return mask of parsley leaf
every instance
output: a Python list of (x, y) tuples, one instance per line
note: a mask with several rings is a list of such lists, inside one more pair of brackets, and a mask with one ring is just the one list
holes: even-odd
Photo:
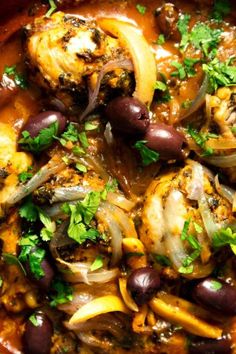
[(191, 18), (191, 16), (187, 14), (181, 14), (181, 15), (177, 23), (177, 26), (182, 38), (181, 37), (180, 47), (183, 51), (187, 46), (189, 38), (188, 30), (189, 26), (189, 22)]
[(160, 265), (165, 266), (171, 266), (171, 262), (169, 258), (163, 255), (154, 255), (155, 259)]
[(38, 320), (36, 316), (36, 314), (32, 314), (29, 318), (29, 319), (34, 326), (37, 327), (41, 325), (41, 324)]
[(100, 192), (90, 192), (83, 201), (79, 202), (75, 205), (66, 203), (62, 205), (62, 211), (70, 215), (70, 223), (68, 229), (68, 236), (73, 239), (80, 244), (84, 243), (86, 240), (95, 241), (100, 235), (98, 231), (90, 226), (90, 223), (98, 209), (101, 199)]
[(23, 89), (26, 89), (27, 87), (27, 83), (25, 77), (17, 71), (16, 65), (14, 65), (10, 67), (9, 66), (5, 66), (4, 73), (10, 76), (12, 76), (14, 81), (16, 85)]
[(26, 171), (21, 172), (18, 176), (18, 180), (22, 183), (25, 183), (26, 182), (33, 177), (33, 173)]
[(42, 278), (45, 274), (44, 270), (43, 270), (41, 265), (43, 260), (45, 257), (45, 250), (40, 248), (36, 248), (31, 252), (29, 253), (28, 257), (30, 269), (35, 278), (38, 279)]
[(228, 228), (224, 229), (222, 229), (214, 233), (212, 241), (212, 244), (214, 248), (220, 248), (224, 246), (229, 245), (234, 253), (235, 255), (236, 253), (236, 232), (235, 234), (229, 226)]
[(66, 283), (60, 279), (55, 279), (52, 284), (52, 292), (50, 296), (51, 299), (50, 306), (55, 307), (58, 305), (66, 303), (73, 300), (73, 288)]
[(171, 99), (171, 97), (168, 86), (166, 82), (166, 78), (164, 76), (162, 81), (157, 80), (155, 83), (154, 89), (158, 91), (157, 101), (158, 103), (162, 103), (169, 102)]
[(21, 217), (26, 219), (26, 220), (30, 222), (34, 222), (37, 220), (38, 216), (38, 211), (37, 207), (32, 201), (32, 200), (31, 196), (26, 198), (24, 203), (23, 203), (19, 209), (19, 213)]
[(160, 34), (156, 42), (158, 45), (163, 45), (165, 42), (165, 38), (164, 34)]
[(38, 153), (46, 149), (52, 144), (55, 137), (58, 133), (58, 122), (54, 122), (47, 128), (42, 129), (37, 136), (33, 138), (31, 137), (29, 132), (27, 131), (23, 131), (22, 134), (22, 138), (18, 141), (21, 146), (23, 150), (30, 151), (36, 153)]
[(141, 141), (137, 141), (134, 146), (140, 153), (143, 165), (146, 166), (150, 165), (150, 164), (158, 161), (160, 156), (156, 151), (152, 150), (145, 145), (148, 142), (144, 140), (139, 140)]
[(92, 272), (99, 269), (103, 267), (103, 257), (100, 255), (98, 255), (95, 260), (92, 264), (90, 268), (91, 273)]
[(50, 241), (51, 237), (52, 239), (53, 234), (55, 231), (55, 224), (45, 212), (40, 208), (38, 208), (39, 218), (42, 223), (44, 226), (41, 230), (40, 235), (43, 241)]
[(206, 146), (206, 143), (210, 137), (211, 138), (215, 139), (219, 137), (215, 134), (198, 132), (197, 130), (190, 126), (189, 125), (187, 132), (188, 130), (188, 133), (192, 138), (198, 146), (202, 148), (203, 152), (202, 156), (211, 156), (214, 152), (215, 151), (211, 148)]
[(211, 279), (210, 281), (209, 279), (209, 285), (211, 290), (216, 291), (220, 290), (223, 286), (219, 281)]
[(199, 59), (187, 58), (185, 58), (183, 64), (180, 63), (172, 60), (171, 65), (178, 69), (177, 70), (177, 71), (172, 72), (171, 75), (172, 76), (178, 76), (180, 80), (184, 80), (183, 79), (195, 76), (196, 72), (195, 68), (194, 70), (194, 65), (200, 61)]
[(87, 167), (84, 165), (80, 163), (76, 163), (75, 167), (76, 167), (77, 170), (83, 173), (86, 173), (87, 171)]
[(232, 66), (232, 62), (236, 59), (232, 58), (230, 58), (225, 62), (220, 62), (218, 58), (214, 58), (212, 61), (207, 64), (203, 64), (203, 69), (207, 74), (209, 78), (209, 92), (212, 93), (216, 91), (219, 87), (224, 86), (232, 86), (236, 84), (236, 66)]
[(145, 14), (147, 9), (146, 6), (140, 5), (142, 4), (137, 4), (136, 7), (137, 11), (142, 15), (144, 15)]
[(110, 192), (115, 192), (118, 187), (118, 181), (115, 179), (114, 179), (110, 182), (106, 183), (104, 190), (102, 191), (100, 195), (102, 200), (106, 200), (107, 198), (107, 194)]
[(212, 18), (219, 22), (223, 20), (224, 16), (226, 16), (230, 13), (231, 9), (230, 3), (229, 0), (215, 0), (214, 5), (214, 6), (212, 14)]
[(220, 37), (222, 33), (222, 30), (218, 29), (214, 29), (210, 28), (207, 24), (199, 22), (193, 27), (189, 36), (189, 39), (196, 49), (201, 49), (206, 57), (207, 56), (208, 56), (210, 50), (216, 48), (220, 41)]
[(48, 0), (49, 2), (50, 8), (47, 12), (45, 16), (48, 17), (50, 17), (57, 8), (56, 4), (55, 4), (54, 0)]

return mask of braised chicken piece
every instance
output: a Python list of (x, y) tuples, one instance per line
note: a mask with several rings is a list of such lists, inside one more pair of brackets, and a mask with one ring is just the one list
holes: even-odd
[[(150, 254), (166, 256), (170, 258), (174, 269), (183, 276), (199, 278), (204, 277), (212, 271), (211, 256), (212, 258), (212, 238), (214, 233), (234, 222), (234, 217), (229, 202), (218, 194), (214, 182), (213, 176), (196, 161), (180, 170), (172, 171), (159, 177), (151, 183), (146, 193), (145, 201), (142, 216), (142, 223), (140, 231), (141, 239)], [(188, 232), (196, 237), (194, 245), (186, 236)], [(187, 269), (190, 264), (192, 269), (188, 273)], [(192, 252), (196, 251), (194, 258)]]
[[(26, 59), (31, 72), (31, 78), (34, 82), (48, 91), (64, 102), (68, 106), (76, 103), (85, 106), (88, 100), (88, 94), (94, 91), (99, 80), (101, 80), (101, 87), (100, 94), (98, 98), (98, 103), (103, 103), (108, 97), (112, 97), (114, 92), (128, 94), (132, 92), (133, 81), (130, 71), (119, 67), (125, 60), (129, 59), (129, 55), (120, 45), (119, 41), (106, 34), (100, 30), (95, 22), (86, 20), (76, 16), (70, 15), (66, 15), (62, 12), (57, 12), (50, 18), (42, 17), (36, 19), (33, 25), (27, 26), (26, 31)], [(102, 69), (104, 73), (101, 79), (98, 77)]]

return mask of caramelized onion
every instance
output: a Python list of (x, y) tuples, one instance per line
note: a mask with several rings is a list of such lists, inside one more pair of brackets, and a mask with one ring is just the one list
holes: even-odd
[(156, 80), (157, 73), (155, 59), (153, 54), (150, 49), (149, 45), (144, 37), (137, 28), (130, 24), (125, 22), (120, 21), (115, 19), (104, 18), (98, 20), (98, 25), (105, 31), (118, 38), (121, 44), (122, 45), (127, 48), (131, 55), (134, 67), (135, 76), (136, 82), (136, 88), (133, 96), (138, 99), (145, 104), (150, 105), (152, 101), (154, 93), (154, 88)]
[(224, 168), (231, 167), (236, 167), (236, 153), (234, 153), (232, 154), (222, 156), (222, 155), (217, 156), (217, 155), (214, 156), (204, 157), (204, 160), (210, 164), (215, 166), (218, 167)]
[(30, 194), (49, 179), (60, 171), (64, 168), (65, 168), (65, 163), (60, 161), (57, 161), (57, 159), (52, 158), (49, 162), (40, 169), (28, 182), (24, 185), (19, 186), (9, 197), (6, 201), (6, 204), (9, 206), (13, 205), (17, 203)]
[(224, 198), (228, 200), (231, 204), (233, 204), (234, 196), (236, 192), (235, 190), (223, 184), (220, 184), (218, 175), (216, 175), (214, 180), (215, 182), (215, 186), (218, 193), (220, 195)]

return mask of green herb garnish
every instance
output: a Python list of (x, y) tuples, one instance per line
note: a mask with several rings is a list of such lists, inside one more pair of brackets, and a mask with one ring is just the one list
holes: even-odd
[(199, 132), (195, 129), (193, 127), (189, 126), (187, 132), (188, 130), (188, 133), (199, 147), (203, 150), (203, 152), (202, 156), (207, 157), (207, 156), (211, 156), (214, 152), (215, 151), (211, 148), (206, 146), (206, 142), (207, 142), (209, 138), (216, 139), (218, 138), (218, 135), (210, 133), (205, 133)]
[(29, 318), (29, 319), (34, 326), (36, 327), (40, 326), (40, 322), (38, 320), (36, 316), (36, 314), (32, 314)]
[(144, 15), (145, 14), (147, 9), (146, 6), (140, 5), (142, 4), (137, 4), (136, 7), (137, 11), (142, 15)]
[(231, 8), (229, 0), (215, 0), (214, 5), (213, 11), (212, 14), (212, 18), (219, 22), (223, 20), (223, 18), (229, 14), (231, 10)]
[(90, 268), (90, 272), (91, 270), (92, 272), (99, 269), (103, 267), (103, 257), (100, 255), (98, 255), (92, 264)]
[(156, 42), (158, 45), (163, 45), (165, 42), (165, 38), (164, 34), (160, 34)]
[(24, 267), (17, 257), (9, 253), (3, 253), (2, 256), (5, 262), (10, 265), (15, 265), (19, 267), (22, 271), (24, 274), (25, 276), (26, 274), (26, 272)]
[(50, 17), (57, 8), (56, 4), (55, 4), (54, 0), (48, 0), (50, 7), (45, 16), (48, 17)]
[(58, 305), (60, 305), (68, 302), (73, 300), (73, 288), (68, 284), (62, 280), (61, 279), (57, 279), (53, 281), (52, 286), (52, 292), (50, 295), (51, 300), (50, 305), (50, 306), (55, 307)]
[(235, 255), (236, 253), (236, 232), (235, 234), (229, 226), (228, 228), (219, 230), (220, 231), (215, 232), (213, 236), (212, 243), (213, 247), (217, 249), (218, 248), (225, 247), (223, 246), (229, 245), (234, 253)]
[(27, 131), (23, 131), (22, 133), (22, 137), (19, 141), (19, 143), (24, 150), (29, 151), (36, 153), (38, 153), (48, 148), (53, 142), (55, 137), (58, 133), (58, 122), (54, 122), (47, 128), (42, 129), (37, 136), (33, 138), (31, 137), (29, 132)]
[(145, 145), (148, 142), (144, 140), (139, 140), (141, 141), (137, 141), (134, 146), (140, 153), (143, 165), (146, 166), (150, 165), (150, 164), (158, 161), (160, 156), (156, 151), (152, 150)]
[(155, 260), (160, 264), (160, 265), (169, 267), (171, 266), (171, 262), (169, 258), (163, 255), (154, 255)]
[(201, 60), (197, 59), (189, 58), (185, 58), (183, 64), (180, 63), (175, 61), (172, 61), (171, 64), (173, 66), (178, 70), (173, 72), (172, 71), (171, 76), (179, 77), (180, 80), (182, 80), (186, 78), (192, 77), (196, 75), (196, 71), (194, 67), (196, 63), (197, 63)]
[(26, 78), (21, 74), (17, 71), (16, 65), (12, 65), (14, 66), (5, 66), (4, 73), (12, 77), (14, 81), (17, 86), (23, 89), (26, 89), (27, 87), (27, 85)]

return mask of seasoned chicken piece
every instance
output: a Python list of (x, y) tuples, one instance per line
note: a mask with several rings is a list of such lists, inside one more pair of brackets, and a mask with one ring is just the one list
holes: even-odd
[[(119, 93), (123, 92), (127, 94), (132, 92), (133, 79), (129, 70), (119, 68), (119, 63), (130, 58), (129, 54), (120, 45), (118, 40), (109, 36), (100, 30), (95, 22), (87, 21), (72, 15), (67, 15), (62, 12), (57, 12), (51, 18), (42, 17), (35, 20), (34, 24), (26, 27), (26, 60), (31, 70), (31, 78), (38, 84), (61, 99), (68, 106), (75, 103), (85, 105), (88, 100), (88, 92), (92, 92), (95, 88), (99, 80), (98, 76), (102, 69), (106, 73), (101, 82), (101, 88), (97, 103), (103, 103), (109, 93), (110, 96), (112, 89)], [(105, 70), (111, 61), (117, 63), (109, 70)]]
[[(220, 196), (216, 191), (213, 177), (209, 176), (198, 162), (189, 162), (191, 163), (182, 169), (170, 172), (161, 176), (152, 182), (146, 193), (142, 217), (142, 224), (140, 230), (141, 239), (150, 254), (165, 256), (169, 257), (175, 270), (194, 278), (200, 278), (207, 275), (212, 269), (211, 259), (212, 249), (212, 239), (216, 232), (232, 223), (235, 219), (232, 212), (232, 208), (227, 200)], [(188, 235), (191, 235), (191, 239), (188, 239)], [(194, 242), (192, 238), (194, 235)]]

